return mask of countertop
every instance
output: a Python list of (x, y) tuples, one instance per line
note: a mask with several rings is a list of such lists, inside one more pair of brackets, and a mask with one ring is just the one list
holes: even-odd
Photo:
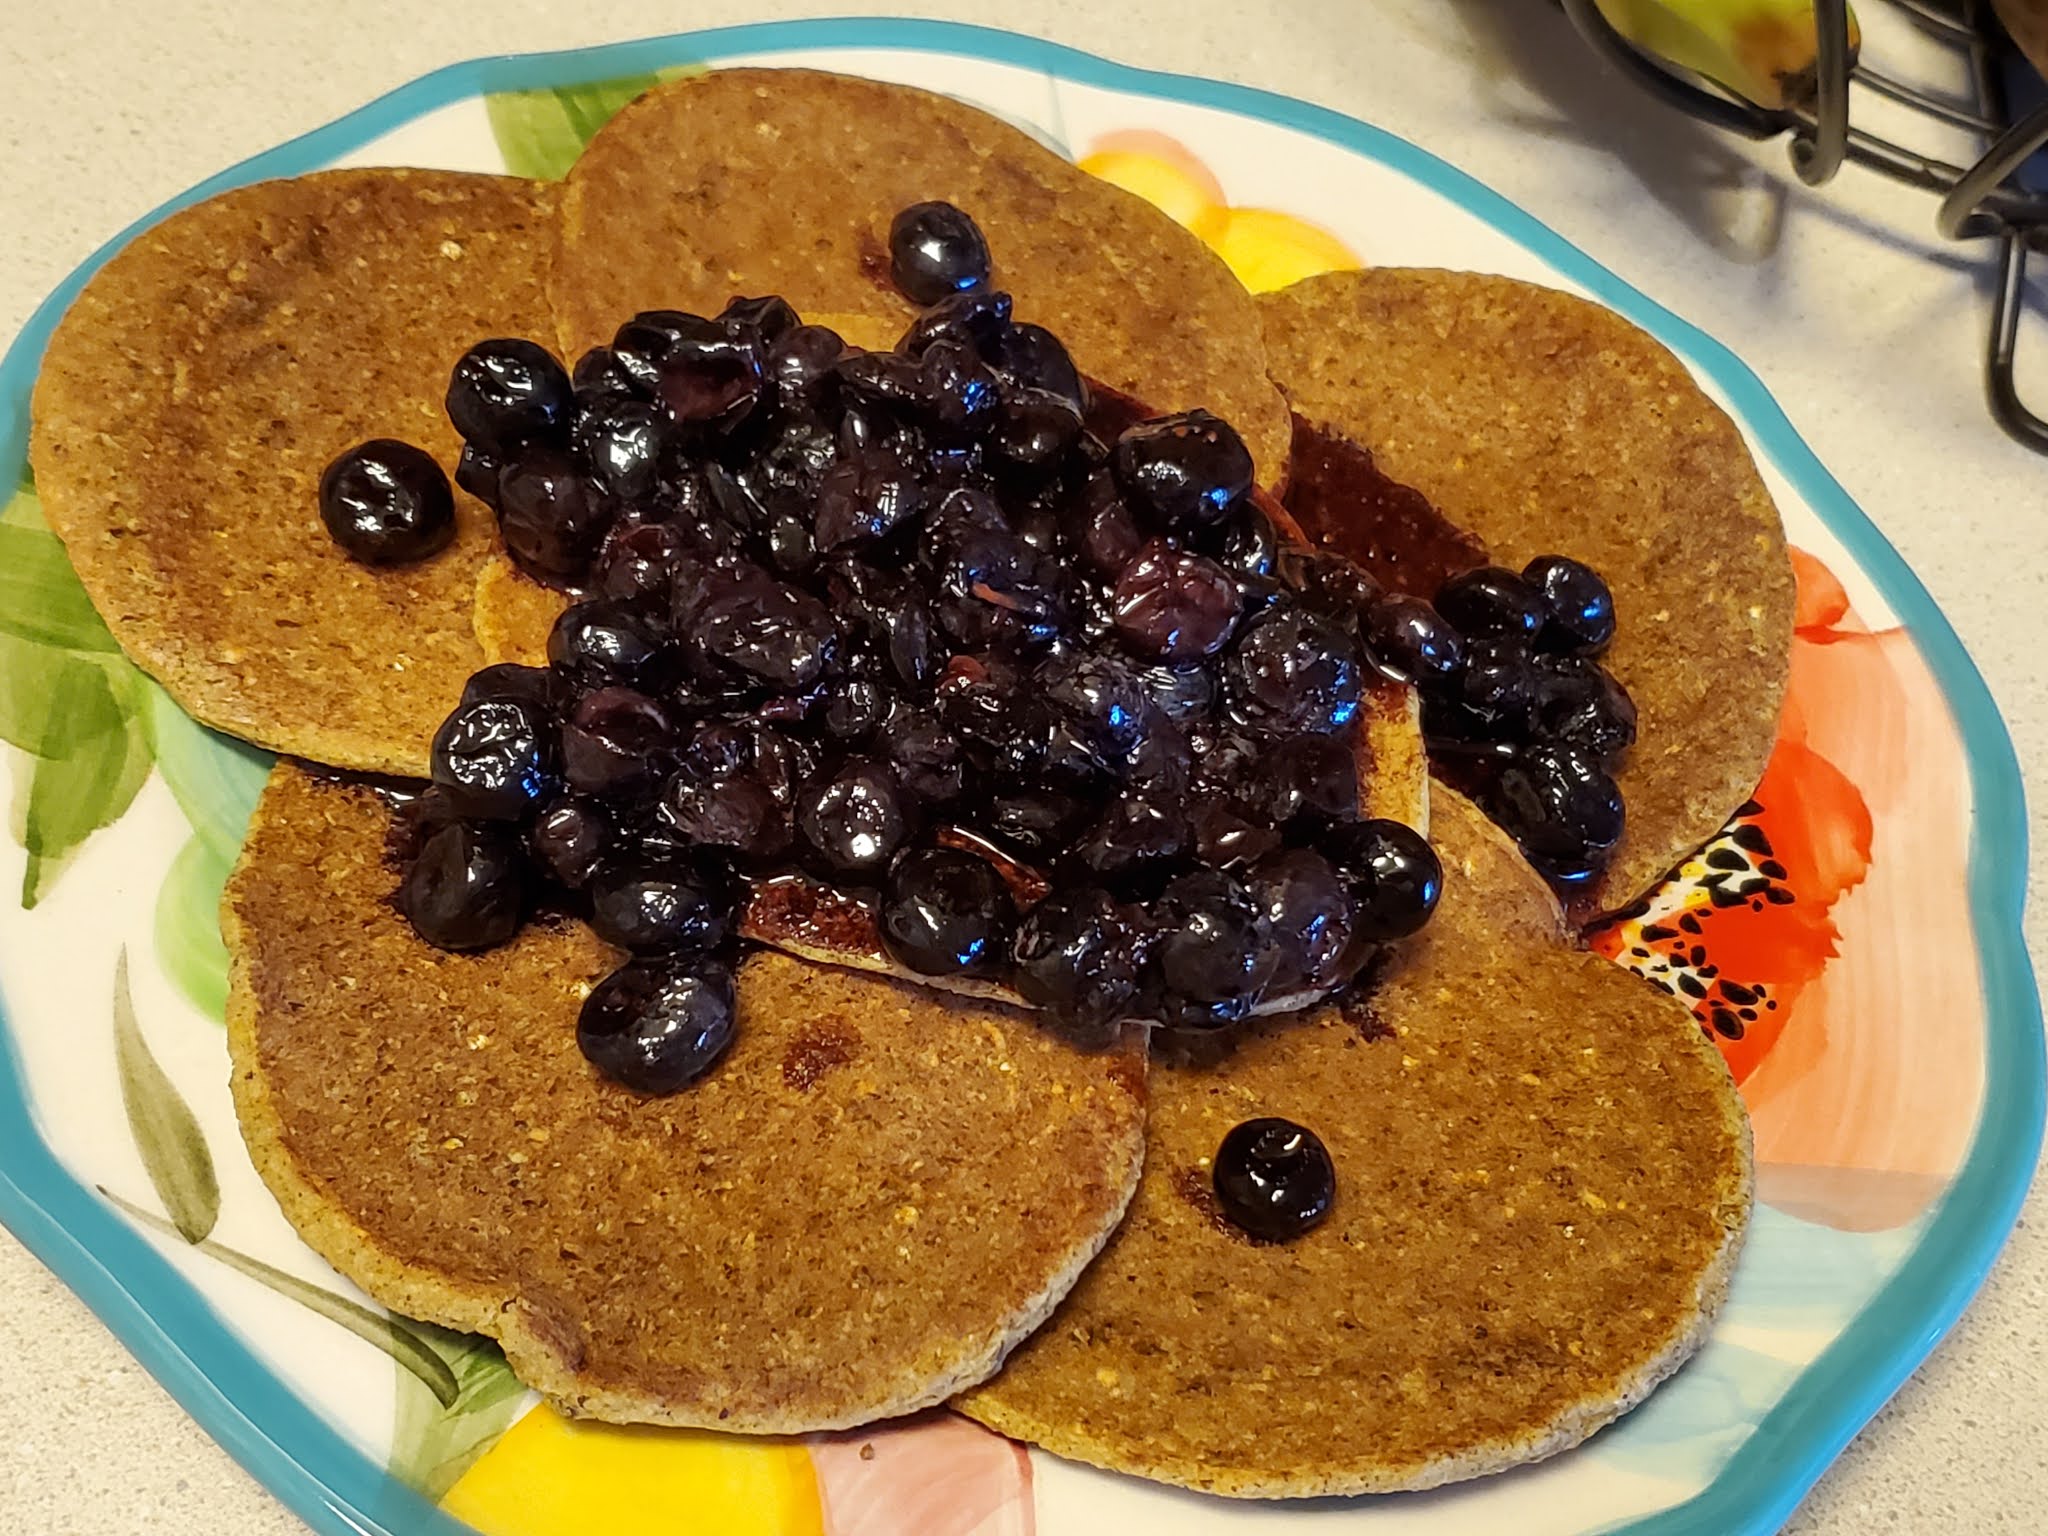
[[(1529, 0), (1287, 0), (1260, 6), (1214, 0), (1008, 0), (1008, 4), (896, 2), (895, 9), (1028, 31), (1136, 64), (1280, 90), (1379, 123), (1423, 144), (1498, 188), (1652, 296), (1728, 343), (1762, 376), (1804, 436), (1934, 592), (1985, 674), (2016, 739), (2034, 813), (2032, 948), (2048, 939), (2039, 895), (2048, 815), (2048, 671), (2039, 664), (2048, 463), (2007, 442), (1986, 415), (1979, 376), (1983, 294), (1970, 257), (1935, 240), (1932, 201), (1852, 171), (1822, 194), (1800, 187), (1777, 146), (1739, 147), (1664, 111), (1592, 64), (1552, 7)], [(47, 291), (111, 233), (195, 181), (439, 65), (478, 54), (564, 47), (821, 10), (778, 0), (615, 1), (585, 6), (545, 0), (150, 0), (14, 0), (0, 33), (0, 335), (10, 338)], [(276, 1536), (305, 1530), (201, 1432), (68, 1291), (0, 1231), (0, 1531), (25, 1536), (159, 1532)], [(1785, 1529), (1800, 1533), (2039, 1531), (2048, 1493), (2048, 1199), (2038, 1187), (1982, 1294), (1913, 1380), (1849, 1449)], [(2028, 383), (2048, 411), (2048, 296), (2036, 287)], [(1912, 52), (1910, 37), (1874, 25), (1872, 45)]]

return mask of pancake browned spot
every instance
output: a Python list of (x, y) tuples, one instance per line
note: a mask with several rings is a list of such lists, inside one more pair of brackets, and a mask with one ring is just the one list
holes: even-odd
[(265, 792), (224, 906), (223, 930), (235, 960), (228, 1020), (237, 1108), (256, 1165), (303, 1237), (342, 1272), (399, 1313), (498, 1336), (517, 1374), (574, 1412), (615, 1419), (775, 1433), (845, 1426), (919, 1409), (983, 1378), (1047, 1313), (1112, 1230), (1135, 1184), (1142, 1150), (1144, 1058), (1139, 1044), (1092, 1056), (1066, 1047), (1025, 1015), (765, 953), (742, 967), (737, 1042), (711, 1073), (676, 1097), (649, 1100), (598, 1076), (579, 1053), (574, 1026), (581, 995), (619, 959), (576, 923), (532, 924), (500, 951), (464, 957), (426, 947), (388, 903), (396, 875), (382, 857), (390, 813), (374, 795), (281, 764)]
[(1736, 428), (1664, 346), (1611, 311), (1567, 294), (1500, 277), (1428, 270), (1381, 269), (1316, 277), (1260, 299), (1273, 372), (1296, 412), (1369, 448), (1386, 474), (1423, 492), (1452, 523), (1480, 536), (1497, 562), (1518, 569), (1537, 553), (1564, 552), (1599, 569), (1615, 593), (1620, 628), (1604, 662), (1640, 708), (1639, 739), (1618, 778), (1627, 800), (1627, 833), (1589, 910), (1613, 909), (1642, 892), (1720, 828), (1759, 781), (1775, 739), (1788, 665), (1794, 586), (1780, 518)]
[(458, 494), (459, 538), (448, 550), (416, 566), (378, 570), (353, 562), (328, 536), (317, 514), (317, 478), (335, 454), (368, 437), (391, 436), (425, 447), (452, 473), (460, 445), (440, 406), (452, 363), (478, 338), (549, 333), (542, 269), (552, 249), (553, 188), (507, 178), (427, 171), (346, 169), (224, 192), (140, 234), (89, 283), (54, 335), (35, 391), (32, 459), (46, 512), (116, 639), (194, 716), (265, 746), (363, 770), (424, 773), (430, 736), (482, 659), (469, 623), (478, 564), (496, 541), (488, 512)]
[[(1219, 1493), (1265, 1497), (1421, 1489), (1565, 1450), (1637, 1401), (1695, 1349), (1726, 1289), (1752, 1198), (1748, 1124), (1726, 1069), (1683, 1007), (1599, 958), (1566, 947), (1561, 915), (1545, 886), (1469, 801), (1435, 790), (1432, 833), (1447, 870), (1444, 900), (1416, 949), (1356, 1022), (1333, 1011), (1265, 1024), (1217, 1067), (1153, 1065), (1146, 1173), (1123, 1227), (1048, 1324), (959, 1406), (992, 1427), (1075, 1459)], [(1261, 1114), (1287, 1116), (1319, 1133), (1337, 1166), (1337, 1199), (1325, 1223), (1291, 1245), (1256, 1244), (1215, 1218), (1209, 1160), (1230, 1126)]]
[(1017, 129), (953, 99), (901, 86), (800, 69), (729, 69), (658, 86), (620, 112), (594, 139), (568, 175), (553, 295), (567, 356), (607, 340), (634, 311), (658, 307), (713, 314), (736, 294), (781, 293), (800, 313), (866, 316), (893, 338), (917, 312), (888, 282), (887, 237), (895, 213), (918, 200), (947, 199), (975, 218), (991, 245), (997, 285), (1014, 294), (1017, 318), (1050, 327), (1067, 345), (1082, 371), (1164, 413), (1201, 405), (1232, 422), (1248, 441), (1264, 483), (1276, 481), (1288, 456), (1289, 418), (1264, 373), (1259, 321), (1249, 296), (1217, 255), (1152, 205), (1081, 171)]

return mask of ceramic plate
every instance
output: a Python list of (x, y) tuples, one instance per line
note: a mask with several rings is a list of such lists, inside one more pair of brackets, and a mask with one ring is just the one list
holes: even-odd
[(2026, 830), (2012, 748), (1981, 681), (1929, 597), (1738, 360), (1493, 193), (1391, 133), (1252, 89), (1139, 72), (1019, 36), (919, 21), (821, 21), (739, 28), (572, 53), (486, 60), (443, 70), (190, 190), (173, 207), (238, 183), (338, 164), (404, 164), (559, 176), (604, 117), (662, 72), (753, 62), (826, 67), (934, 88), (975, 101), (1173, 211), (1261, 289), (1328, 267), (1388, 262), (1497, 271), (1594, 296), (1664, 339), (1745, 429), (1798, 548), (1799, 608), (1787, 713), (1769, 775), (1729, 832), (1633, 917), (1594, 936), (1598, 948), (1689, 999), (1730, 1060), (1755, 1119), (1761, 1202), (1730, 1301), (1703, 1353), (1642, 1409), (1552, 1463), (1438, 1493), (1274, 1506), (1205, 1499), (1061, 1463), (942, 1414), (871, 1433), (782, 1442), (572, 1426), (534, 1403), (489, 1344), (398, 1320), (367, 1303), (297, 1241), (245, 1158), (229, 1102), (221, 1013), (226, 968), (213, 912), (268, 760), (197, 727), (119, 655), (43, 523), (23, 464), (29, 394), (49, 330), (106, 250), (53, 293), (0, 366), (0, 483), (19, 486), (0, 521), (0, 731), (10, 744), (14, 837), (0, 854), (0, 1217), (90, 1304), (212, 1434), (320, 1533), (532, 1536), (712, 1529), (726, 1536), (1296, 1532), (1744, 1533), (1770, 1530), (1953, 1321), (2012, 1223), (2039, 1146), (2043, 1082), (2041, 1019), (2020, 932)]

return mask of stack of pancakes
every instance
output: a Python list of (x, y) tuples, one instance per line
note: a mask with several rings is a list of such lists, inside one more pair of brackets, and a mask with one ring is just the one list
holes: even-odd
[[(860, 955), (756, 953), (741, 970), (739, 1042), (715, 1072), (679, 1097), (647, 1100), (595, 1074), (573, 1040), (579, 1000), (619, 959), (578, 923), (539, 924), (481, 956), (434, 951), (392, 909), (388, 806), (369, 788), (296, 764), (422, 776), (431, 732), (485, 659), (532, 653), (562, 601), (509, 570), (485, 509), (466, 502), (454, 544), (420, 566), (378, 570), (348, 561), (319, 528), (315, 481), (332, 455), (372, 435), (419, 442), (452, 470), (458, 446), (438, 403), (454, 359), (487, 335), (552, 339), (570, 359), (638, 309), (718, 310), (733, 294), (774, 292), (857, 341), (886, 344), (913, 312), (883, 280), (888, 220), (911, 201), (951, 200), (985, 230), (1018, 314), (1058, 332), (1085, 373), (1162, 411), (1207, 405), (1241, 428), (1268, 488), (1285, 484), (1291, 411), (1360, 443), (1508, 564), (1562, 551), (1608, 575), (1622, 622), (1609, 664), (1640, 706), (1640, 738), (1622, 775), (1630, 830), (1597, 904), (1625, 903), (1716, 830), (1761, 776), (1782, 695), (1793, 587), (1777, 516), (1733, 427), (1658, 344), (1594, 304), (1507, 280), (1425, 270), (1337, 273), (1255, 301), (1209, 250), (1168, 218), (971, 107), (907, 89), (806, 71), (732, 70), (658, 87), (617, 116), (560, 186), (426, 171), (343, 170), (230, 191), (142, 234), (91, 282), (53, 339), (34, 401), (33, 461), (47, 514), (120, 643), (198, 719), (283, 753), (224, 903), (235, 1098), (255, 1162), (299, 1232), (341, 1271), (398, 1312), (499, 1337), (515, 1371), (574, 1413), (767, 1433), (847, 1426), (941, 1402), (1065, 1456), (1225, 1494), (1272, 1496), (1424, 1487), (1557, 1452), (1630, 1407), (1695, 1348), (1726, 1287), (1750, 1207), (1749, 1131), (1726, 1070), (1680, 1003), (1582, 951), (1550, 891), (1473, 806), (1427, 780), (1412, 698), (1390, 687), (1374, 712), (1365, 803), (1428, 829), (1448, 872), (1441, 910), (1358, 1011), (1262, 1019), (1216, 1061), (1150, 1060), (1140, 1030), (1093, 1054), (1066, 1045), (1018, 1009), (860, 973)], [(1215, 1218), (1208, 1160), (1232, 1124), (1273, 1113), (1316, 1128), (1339, 1171), (1333, 1216), (1294, 1244), (1258, 1244)]]

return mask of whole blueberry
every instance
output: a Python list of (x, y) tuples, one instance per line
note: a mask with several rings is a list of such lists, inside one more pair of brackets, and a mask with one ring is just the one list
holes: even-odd
[(502, 458), (527, 443), (559, 439), (568, 429), (574, 402), (573, 383), (560, 361), (537, 343), (519, 338), (498, 338), (478, 343), (457, 360), (444, 401), (449, 419), (463, 438), (488, 454)]
[(453, 500), (447, 477), (432, 457), (417, 447), (391, 439), (373, 439), (348, 450), (329, 463), (320, 480), (318, 502), (321, 518), (332, 538), (353, 558), (365, 564), (386, 565), (417, 561), (440, 551), (452, 541), (455, 531)]
[(518, 820), (527, 817), (560, 785), (553, 719), (533, 704), (503, 697), (461, 704), (445, 719), (433, 738), (430, 754), (431, 776), (462, 815), (489, 820)]
[(519, 926), (526, 900), (526, 872), (516, 839), (508, 827), (458, 820), (441, 826), (425, 839), (408, 866), (398, 894), (398, 906), (424, 941), (447, 951), (474, 951), (493, 947), (510, 939)]
[(1119, 435), (1110, 460), (1117, 483), (1133, 509), (1163, 532), (1185, 533), (1221, 520), (1252, 485), (1252, 457), (1235, 429), (1205, 410), (1198, 409), (1139, 423)]
[(1334, 1167), (1325, 1146), (1313, 1132), (1284, 1118), (1262, 1117), (1240, 1123), (1225, 1135), (1214, 1159), (1212, 1180), (1219, 1207), (1226, 1218), (1254, 1237), (1280, 1243), (1302, 1236), (1326, 1219), (1335, 1195)]
[(1616, 614), (1611, 590), (1597, 572), (1580, 562), (1561, 555), (1543, 555), (1531, 561), (1521, 574), (1542, 595), (1547, 609), (1547, 621), (1539, 642), (1544, 649), (1594, 656), (1606, 649), (1616, 629)]
[(699, 957), (687, 960), (641, 959), (628, 962), (594, 987), (580, 1010), (576, 1035), (583, 1054), (603, 1074), (625, 1087), (649, 1094), (670, 1094), (704, 1074), (729, 1047), (735, 1034), (736, 1000), (733, 972), (722, 962)]
[(990, 252), (983, 235), (972, 219), (950, 202), (926, 201), (904, 208), (892, 220), (889, 236), (892, 278), (899, 290), (915, 304), (935, 304), (949, 295), (987, 285), (991, 270)]
[(906, 851), (893, 862), (884, 885), (880, 915), (883, 940), (890, 954), (913, 971), (926, 975), (951, 975), (985, 968), (1007, 945), (1016, 914), (1008, 886), (989, 861), (961, 851), (937, 848)]

